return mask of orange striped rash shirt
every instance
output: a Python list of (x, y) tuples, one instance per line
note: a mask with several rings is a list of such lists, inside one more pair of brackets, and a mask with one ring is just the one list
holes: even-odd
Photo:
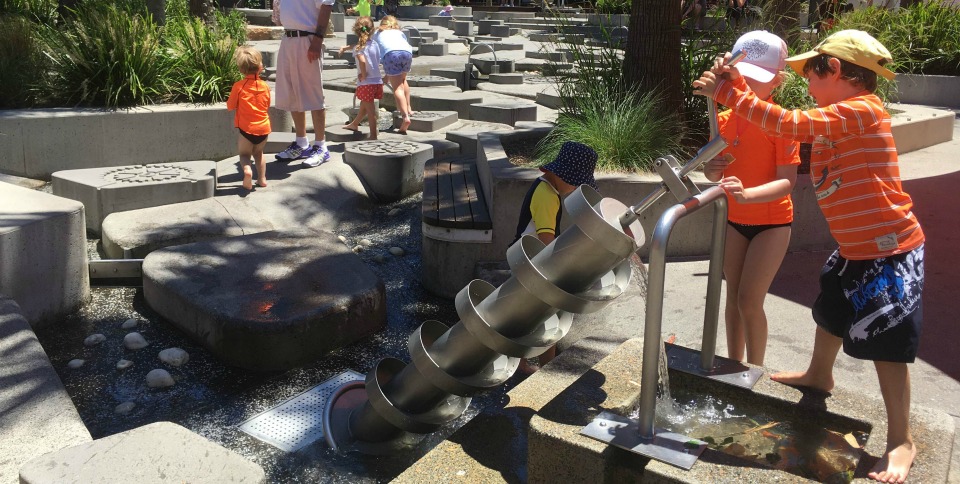
[(818, 203), (839, 246), (840, 255), (849, 260), (876, 259), (913, 250), (924, 243), (924, 234), (912, 210), (912, 199), (902, 189), (896, 150), (891, 131), (891, 120), (880, 99), (872, 93), (864, 91), (853, 97), (827, 107), (808, 110), (786, 110), (777, 105), (760, 101), (741, 78), (735, 81), (720, 80), (716, 88), (716, 99), (739, 115), (769, 132), (793, 140), (812, 143), (810, 172), (815, 188)]

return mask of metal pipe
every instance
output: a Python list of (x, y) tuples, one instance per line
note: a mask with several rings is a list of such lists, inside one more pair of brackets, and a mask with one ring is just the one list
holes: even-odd
[(708, 204), (725, 198), (725, 191), (719, 187), (712, 187), (699, 194), (689, 198), (665, 211), (659, 220), (653, 234), (649, 255), (647, 295), (642, 362), (641, 389), (639, 405), (638, 431), (641, 438), (652, 439), (655, 433), (654, 425), (656, 406), (656, 391), (658, 380), (658, 370), (659, 348), (661, 343), (662, 317), (667, 244), (674, 225), (682, 218), (693, 213)]
[(728, 208), (726, 196), (724, 196), (716, 199), (714, 206), (714, 218), (712, 228), (711, 249), (708, 276), (708, 282), (704, 318), (704, 326), (701, 349), (701, 369), (706, 372), (712, 371), (716, 347), (717, 333), (719, 315), (720, 297), (723, 274), (723, 259), (725, 243), (726, 225)]
[[(718, 121), (717, 104), (713, 99), (708, 99), (707, 105), (708, 113), (708, 119), (710, 134), (709, 132), (711, 138), (717, 138), (719, 135)], [(731, 67), (746, 57), (746, 52), (742, 50), (738, 50), (737, 52), (733, 53), (730, 59), (724, 64)]]

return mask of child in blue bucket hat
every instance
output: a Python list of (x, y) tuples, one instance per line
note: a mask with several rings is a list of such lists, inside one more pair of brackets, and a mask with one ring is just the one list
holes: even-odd
[[(530, 187), (522, 203), (514, 242), (526, 234), (536, 235), (543, 243), (548, 244), (554, 240), (560, 224), (562, 214), (561, 205), (562, 198), (571, 193), (581, 185), (586, 184), (596, 189), (594, 175), (598, 154), (590, 147), (581, 143), (569, 141), (564, 143), (555, 159), (539, 169), (544, 173)], [(546, 364), (557, 354), (555, 345), (539, 356), (540, 365)], [(523, 359), (520, 370), (526, 373), (531, 373), (536, 370)]]

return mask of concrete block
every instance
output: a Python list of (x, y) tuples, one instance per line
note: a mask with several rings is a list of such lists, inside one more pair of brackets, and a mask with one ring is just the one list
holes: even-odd
[(955, 108), (960, 108), (960, 76), (919, 75), (909, 74), (897, 74), (896, 97), (899, 103)]
[(5, 296), (0, 296), (0, 353), (4, 361), (0, 368), (0, 404), (0, 426), (3, 430), (0, 434), (0, 482), (17, 482), (19, 467), (33, 457), (56, 451), (62, 448), (91, 441), (91, 437), (47, 356), (15, 301)]
[(494, 49), (496, 51), (508, 51), (523, 50), (525, 46), (521, 43), (505, 42), (497, 40), (490, 43), (490, 44)]
[(290, 144), (296, 140), (296, 134), (288, 129), (283, 131), (275, 131), (270, 134), (268, 138), (267, 143), (263, 151), (268, 154), (273, 154), (278, 153), (286, 149)]
[(90, 290), (87, 268), (87, 250), (83, 203), (4, 183), (0, 185), (0, 292), (17, 301), (25, 318), (36, 328), (52, 323), (58, 318), (74, 311), (89, 298)]
[(935, 109), (924, 106), (896, 104), (890, 106), (890, 110), (901, 111), (892, 116), (891, 131), (894, 137), (898, 154), (906, 153), (949, 141), (953, 139), (955, 115), (952, 110)]
[(568, 62), (573, 60), (573, 53), (568, 51), (559, 51), (538, 50), (534, 51), (526, 51), (524, 55), (528, 58), (542, 59), (552, 61), (561, 61)]
[(328, 127), (325, 131), (325, 140), (333, 142), (342, 142), (357, 141), (365, 139), (369, 132), (369, 128), (363, 126), (358, 130), (349, 130), (338, 127)]
[(546, 90), (536, 94), (536, 103), (552, 109), (559, 109), (562, 105), (562, 97), (554, 90)]
[(491, 56), (483, 55), (485, 56), (474, 57), (470, 58), (470, 62), (483, 74), (490, 74), (494, 65), (499, 66), (499, 73), (512, 73), (515, 69), (514, 60), (499, 58), (495, 59)]
[(330, 20), (333, 24), (333, 28), (334, 32), (345, 32), (345, 16), (343, 13), (333, 12), (331, 14)]
[(331, 350), (351, 344), (384, 328), (386, 323), (386, 302), (383, 282), (333, 234), (302, 229), (290, 229), (170, 247), (152, 252), (143, 262), (144, 297), (152, 308), (227, 364), (254, 370), (283, 370), (310, 363)]
[(528, 40), (533, 41), (545, 43), (555, 43), (560, 41), (561, 34), (557, 33), (531, 33), (528, 38)]
[(346, 34), (346, 45), (356, 45), (358, 41), (358, 36), (351, 31), (351, 32)]
[(448, 19), (452, 18), (448, 16), (432, 15), (428, 17), (428, 24), (432, 26), (437, 26), (446, 27)]
[(448, 53), (448, 46), (445, 42), (443, 43), (429, 43), (421, 44), (419, 48), (420, 55), (425, 56), (446, 56)]
[(432, 139), (422, 141), (423, 143), (431, 145), (434, 151), (434, 159), (441, 160), (452, 158), (460, 156), (460, 146), (458, 143), (444, 139)]
[(431, 145), (409, 141), (387, 140), (373, 140), (345, 144), (343, 159), (344, 163), (352, 167), (359, 177), (370, 198), (379, 203), (386, 203), (400, 200), (423, 189), (423, 169), (426, 162), (434, 156)]
[(451, 22), (454, 35), (461, 36), (474, 36), (474, 25), (472, 21), (454, 21)]
[(487, 121), (514, 126), (517, 121), (536, 121), (537, 115), (537, 105), (533, 103), (480, 103), (471, 105), (470, 119), (480, 121)]
[(461, 44), (465, 46), (469, 45), (469, 40), (466, 38), (456, 37), (452, 37), (450, 38), (446, 38), (445, 37), (444, 42), (450, 44)]
[(489, 82), (496, 84), (500, 84), (521, 85), (524, 81), (524, 75), (521, 73), (491, 73), (489, 76)]
[(23, 140), (22, 125), (18, 120), (5, 117), (0, 111), (0, 172), (10, 173), (22, 176), (26, 175), (27, 171), (23, 154), (24, 149)]
[(490, 34), (490, 27), (494, 25), (503, 25), (503, 20), (486, 19), (482, 19), (477, 22), (477, 34), (484, 35)]
[(424, 76), (414, 75), (407, 77), (408, 84), (412, 87), (423, 87), (446, 86), (456, 86), (457, 84), (456, 80), (450, 78), (438, 76)]
[(419, 29), (419, 33), (421, 37), (427, 42), (433, 42), (437, 41), (439, 37), (439, 33), (433, 30)]
[(203, 160), (152, 165), (143, 165), (109, 168), (94, 168), (58, 171), (52, 174), (53, 195), (83, 202), (87, 229), (99, 235), (103, 219), (111, 213), (207, 198), (213, 197), (216, 181), (215, 161)]
[(483, 102), (483, 97), (476, 94), (467, 92), (456, 93), (452, 92), (414, 92), (411, 97), (412, 110), (417, 111), (436, 111), (455, 110), (461, 119), (467, 119), (469, 115), (470, 104)]
[(461, 155), (468, 157), (476, 157), (478, 148), (478, 136), (480, 133), (495, 132), (505, 132), (512, 131), (511, 127), (507, 125), (476, 121), (463, 122), (456, 130), (446, 132), (446, 139), (458, 143), (461, 148)]
[(111, 482), (207, 482), (266, 483), (266, 475), (260, 466), (221, 446), (176, 424), (168, 422), (158, 422), (35, 458), (20, 469), (20, 482), (24, 484)]
[(505, 25), (491, 25), (489, 34), (496, 37), (505, 38), (519, 34), (520, 30), (521, 29)]
[[(456, 111), (417, 111), (410, 117), (411, 123), (408, 130), (420, 132), (430, 132), (437, 131), (458, 121), (458, 117)], [(399, 128), (403, 118), (399, 112), (394, 112), (394, 127)]]

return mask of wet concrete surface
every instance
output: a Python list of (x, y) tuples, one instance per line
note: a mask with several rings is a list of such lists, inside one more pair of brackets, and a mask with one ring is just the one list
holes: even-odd
[[(139, 288), (94, 288), (92, 301), (75, 314), (49, 329), (37, 334), (93, 438), (100, 438), (160, 420), (177, 423), (249, 458), (263, 467), (270, 482), (384, 482), (393, 478), (485, 407), (496, 409), (506, 402), (505, 394), (525, 377), (518, 374), (497, 390), (475, 398), (466, 413), (443, 430), (429, 436), (414, 451), (387, 457), (334, 454), (321, 439), (295, 453), (285, 453), (236, 429), (240, 423), (348, 369), (365, 373), (382, 357), (392, 356), (409, 362), (406, 339), (424, 320), (435, 319), (451, 325), (458, 321), (452, 302), (434, 297), (420, 287), (420, 194), (392, 204), (360, 206), (354, 222), (331, 228), (334, 233), (344, 236), (351, 248), (364, 238), (373, 243), (358, 254), (386, 284), (388, 315), (387, 329), (360, 343), (331, 352), (311, 365), (285, 372), (258, 373), (225, 366), (148, 307)], [(177, 382), (167, 389), (148, 389), (144, 375), (156, 367), (168, 370)], [(168, 367), (156, 357), (161, 350), (179, 346), (191, 355), (188, 363), (178, 368)], [(126, 350), (122, 338), (132, 330), (141, 333), (150, 345), (137, 351)], [(107, 339), (97, 346), (85, 347), (82, 340), (94, 333), (103, 333)], [(117, 404), (133, 401), (137, 406), (125, 416), (114, 412)], [(120, 325), (130, 318), (141, 320), (135, 329), (122, 329)], [(66, 364), (77, 357), (87, 361), (81, 368), (69, 369)], [(132, 360), (134, 365), (123, 371), (115, 367), (120, 359)], [(404, 256), (390, 255), (390, 247), (404, 248)], [(96, 241), (90, 242), (91, 256), (97, 258)]]

